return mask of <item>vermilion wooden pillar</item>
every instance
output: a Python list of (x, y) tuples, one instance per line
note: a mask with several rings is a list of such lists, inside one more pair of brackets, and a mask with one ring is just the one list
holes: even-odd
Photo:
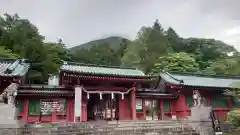
[(163, 100), (160, 100), (160, 116), (161, 118), (159, 119), (163, 120), (164, 116), (164, 105)]
[(29, 99), (25, 99), (24, 102), (24, 108), (23, 119), (26, 123), (28, 119), (28, 111)]
[(146, 120), (146, 112), (145, 99), (143, 99), (142, 102), (143, 114), (144, 120)]
[(82, 108), (82, 115), (81, 118), (82, 116), (81, 120), (82, 122), (86, 122), (87, 120), (87, 102), (86, 101), (82, 101), (82, 106), (81, 104)]
[(177, 107), (178, 111), (179, 112), (181, 113), (179, 114), (177, 114), (181, 117), (187, 117), (188, 115), (188, 109), (186, 100), (186, 96), (184, 95), (180, 95), (177, 102), (178, 109)]
[(67, 118), (66, 117), (67, 120), (65, 121), (70, 122), (71, 120), (71, 112), (72, 114), (71, 110), (72, 106), (71, 105), (71, 99), (69, 98), (67, 98), (67, 110), (66, 114)]
[(209, 95), (207, 98), (207, 105), (210, 106), (211, 106), (211, 99)]
[(55, 109), (53, 109), (52, 116), (52, 122), (57, 122), (57, 113)]
[(68, 107), (67, 111), (68, 109), (67, 114), (67, 122), (73, 122), (74, 120), (74, 102), (72, 97), (68, 98), (68, 100), (67, 109)]
[(136, 89), (134, 86), (133, 89), (131, 93), (132, 99), (131, 97), (132, 101), (132, 120), (136, 120), (137, 116), (136, 118)]

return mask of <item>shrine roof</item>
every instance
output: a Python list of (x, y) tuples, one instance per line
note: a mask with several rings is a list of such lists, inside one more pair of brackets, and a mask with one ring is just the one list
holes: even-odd
[(73, 96), (74, 94), (74, 90), (71, 86), (71, 88), (64, 87), (62, 86), (58, 86), (42, 85), (20, 85), (18, 89), (18, 95), (36, 95), (51, 96), (58, 95), (69, 96), (67, 95)]
[(74, 90), (74, 87), (57, 86), (51, 85), (47, 85), (33, 84), (23, 84), (25, 85), (21, 85), (17, 88), (20, 90), (32, 90), (30, 91), (34, 90), (49, 91), (64, 90)]
[(74, 63), (68, 62), (64, 62), (64, 64), (60, 67), (61, 71), (65, 71), (69, 72), (80, 73), (93, 75), (97, 75), (114, 76), (118, 76), (135, 77), (144, 77), (146, 76), (143, 71), (133, 68), (116, 67), (112, 66), (96, 65), (90, 65)]
[[(211, 75), (207, 75), (188, 73), (174, 73), (162, 72), (161, 74), (160, 72), (160, 77), (167, 82), (171, 84), (178, 85), (195, 86), (204, 87), (208, 87), (225, 88), (235, 88), (240, 87), (240, 77), (238, 76), (223, 76)], [(239, 83), (239, 86), (236, 85)]]
[(7, 77), (16, 76), (23, 76), (28, 72), (30, 65), (30, 64), (25, 62), (25, 60), (21, 59), (6, 59), (0, 58), (0, 76), (9, 76)]

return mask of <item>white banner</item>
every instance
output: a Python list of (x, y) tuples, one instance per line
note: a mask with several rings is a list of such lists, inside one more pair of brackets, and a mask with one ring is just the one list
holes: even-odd
[(75, 99), (74, 110), (75, 118), (74, 116), (74, 121), (76, 121), (76, 117), (80, 117), (80, 121), (81, 121), (81, 117), (82, 105), (82, 87), (75, 87)]
[(136, 99), (136, 109), (138, 110), (142, 110), (142, 99)]

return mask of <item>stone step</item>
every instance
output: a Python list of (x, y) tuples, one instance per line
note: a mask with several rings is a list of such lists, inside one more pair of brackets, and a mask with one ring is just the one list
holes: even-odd
[(17, 121), (15, 116), (16, 108), (11, 104), (0, 103), (0, 128), (17, 128), (19, 124), (18, 125), (19, 121), (18, 120)]

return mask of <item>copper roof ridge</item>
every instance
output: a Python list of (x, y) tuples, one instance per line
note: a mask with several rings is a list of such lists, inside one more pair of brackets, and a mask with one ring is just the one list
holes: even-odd
[(93, 64), (79, 63), (78, 62), (64, 61), (63, 64), (65, 62), (67, 65), (69, 62), (70, 65), (83, 66), (97, 67), (112, 68), (127, 69), (138, 70), (143, 72), (143, 71), (137, 68), (128, 67), (120, 66), (105, 65)]
[(6, 58), (0, 57), (0, 62), (5, 62), (3, 61), (10, 62), (14, 62), (18, 60), (21, 61), (25, 60), (23, 61), (28, 61), (28, 59), (22, 59), (24, 58), (20, 59), (8, 58)]
[(221, 75), (207, 74), (196, 73), (186, 72), (168, 72), (168, 74), (173, 75), (179, 75), (188, 76), (203, 77), (209, 78), (224, 79), (240, 79), (240, 76), (230, 75), (232, 76), (225, 75)]

